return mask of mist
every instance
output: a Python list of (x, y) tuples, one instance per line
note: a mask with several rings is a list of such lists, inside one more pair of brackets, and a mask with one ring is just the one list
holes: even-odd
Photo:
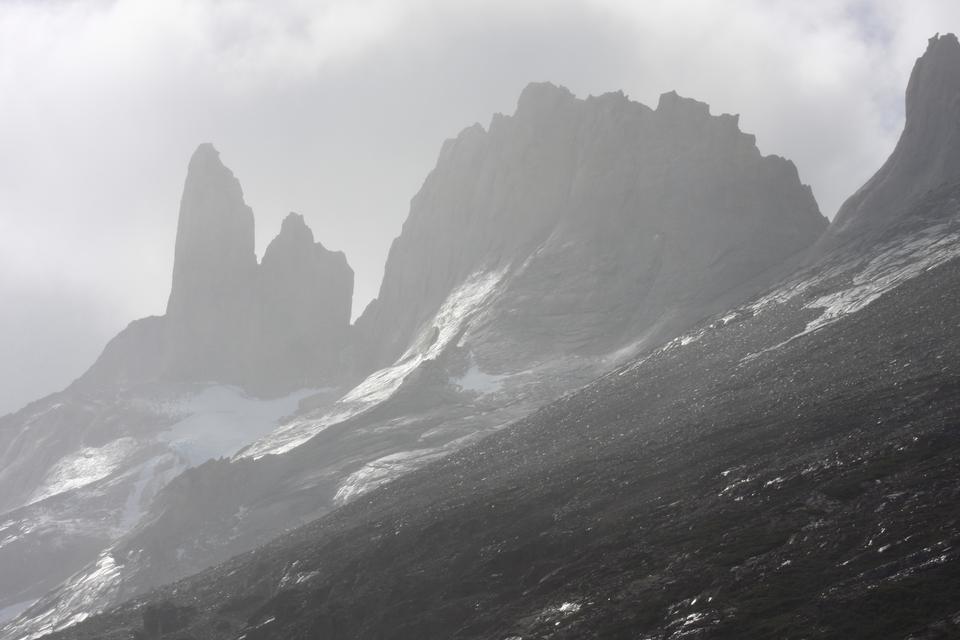
[(272, 3), (269, 9), (251, 2), (201, 3), (120, 0), (113, 2), (7, 2), (0, 7), (0, 294), (5, 302), (0, 352), (0, 414), (62, 387), (88, 367), (110, 337), (135, 318), (165, 311), (179, 195), (189, 154), (200, 142), (213, 141), (240, 179), (257, 217), (257, 249), (261, 252), (289, 210), (303, 214), (325, 247), (345, 251), (356, 274), (354, 316), (376, 295), (390, 242), (399, 232), (410, 200), (432, 167), (443, 140), (476, 121), (486, 125), (492, 112), (512, 113), (520, 89), (530, 80), (550, 80), (582, 96), (621, 89), (634, 99), (655, 106), (658, 94), (672, 89), (711, 104), (714, 113), (740, 113), (742, 129), (757, 135), (762, 151), (792, 158), (828, 217), (889, 152), (902, 123), (902, 86), (925, 36), (960, 19), (952, 3), (843, 2), (786, 3), (628, 2), (493, 3), (389, 2)]

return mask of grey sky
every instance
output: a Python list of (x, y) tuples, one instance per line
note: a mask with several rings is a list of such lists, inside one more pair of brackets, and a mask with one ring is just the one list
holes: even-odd
[(212, 141), (240, 180), (257, 217), (257, 248), (261, 253), (288, 211), (299, 211), (328, 248), (344, 250), (357, 275), (355, 316), (377, 292), (389, 243), (399, 232), (411, 198), (434, 163), (442, 141), (477, 120), (486, 126), (493, 112), (512, 113), (519, 91), (528, 81), (551, 80), (582, 96), (619, 89), (647, 105), (668, 89), (709, 102), (714, 113), (741, 113), (741, 129), (756, 134), (762, 151), (792, 158), (828, 216), (875, 170), (890, 151), (902, 124), (902, 93), (911, 67), (933, 33), (960, 30), (960, 2), (937, 2), (610, 0), (554, 2), (415, 0), (281, 1), (148, 0), (16, 2), (0, 0), (0, 414), (63, 386), (89, 365), (112, 335), (136, 317), (163, 312), (169, 290), (177, 209), (187, 161), (198, 142)]

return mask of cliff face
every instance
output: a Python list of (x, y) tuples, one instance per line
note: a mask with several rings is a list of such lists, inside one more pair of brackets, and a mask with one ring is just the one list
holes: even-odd
[(409, 217), (390, 250), (380, 294), (358, 321), (358, 332), (370, 365), (381, 366), (394, 360), (457, 284), (479, 269), (506, 269), (516, 276), (503, 292), (509, 299), (500, 316), (503, 328), (513, 327), (529, 338), (568, 340), (572, 347), (585, 347), (601, 335), (625, 335), (649, 327), (674, 305), (709, 299), (743, 283), (812, 243), (826, 226), (809, 188), (800, 183), (794, 164), (776, 156), (761, 157), (752, 136), (740, 132), (735, 115), (711, 116), (707, 104), (665, 93), (655, 111), (616, 93), (580, 100), (565, 89), (548, 84), (530, 84), (522, 93), (514, 116), (496, 115), (487, 131), (477, 124), (443, 145), (438, 164), (412, 202)]
[(175, 378), (221, 380), (226, 372), (232, 380), (237, 372), (246, 371), (251, 365), (248, 346), (255, 340), (256, 318), (255, 280), (257, 261), (254, 249), (254, 215), (244, 200), (239, 182), (224, 164), (211, 144), (203, 144), (196, 151), (190, 161), (179, 213), (172, 286), (166, 314), (167, 342), (164, 364), (164, 374)]
[(331, 252), (315, 241), (301, 215), (290, 214), (258, 265), (254, 249), (254, 216), (245, 200), (239, 183), (211, 144), (202, 144), (191, 157), (180, 207), (171, 293), (165, 316), (135, 321), (112, 341), (90, 371), (78, 382), (82, 386), (126, 385), (156, 380), (239, 384), (256, 393), (276, 393), (342, 379), (345, 369), (342, 361), (349, 332), (354, 274), (342, 252)]
[(258, 271), (257, 296), (259, 324), (255, 370), (251, 373), (258, 387), (263, 389), (295, 387), (300, 380), (303, 384), (322, 379), (337, 379), (345, 368), (343, 358), (347, 342), (352, 302), (354, 275), (343, 253), (330, 251), (314, 239), (313, 234), (300, 215), (291, 213), (283, 222), (280, 233), (266, 249)]
[(899, 220), (911, 210), (911, 206), (931, 191), (960, 179), (960, 43), (954, 33), (930, 38), (926, 52), (917, 61), (911, 74), (906, 93), (904, 130), (891, 156), (870, 180), (843, 204), (823, 244), (827, 248), (864, 238)]

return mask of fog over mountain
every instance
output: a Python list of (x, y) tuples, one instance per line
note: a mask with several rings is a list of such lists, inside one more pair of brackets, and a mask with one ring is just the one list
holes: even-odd
[(300, 212), (328, 249), (345, 251), (356, 274), (354, 317), (378, 291), (389, 246), (444, 139), (470, 122), (488, 123), (492, 112), (510, 113), (522, 88), (532, 81), (552, 80), (582, 97), (620, 90), (641, 103), (655, 105), (660, 94), (672, 90), (710, 103), (715, 113), (740, 113), (743, 128), (757, 135), (763, 151), (793, 159), (828, 218), (892, 150), (903, 118), (902, 91), (917, 53), (916, 43), (960, 21), (956, 2), (749, 2), (726, 6), (701, 1), (627, 2), (435, 2), (430, 0), (299, 3), (205, 2), (118, 0), (111, 2), (4, 2), (0, 11), (0, 247), (0, 413), (63, 387), (83, 372), (111, 337), (133, 319), (165, 312), (177, 223), (169, 214), (179, 202), (183, 161), (202, 140), (214, 142), (243, 180), (246, 200), (257, 213), (255, 249), (260, 257), (290, 211)]
[[(29, 294), (33, 307), (5, 297), (11, 345), (45, 340), (62, 324), (82, 335), (86, 312), (127, 286), (103, 314), (114, 329), (74, 378), (69, 360), (85, 355), (75, 344), (5, 362), (30, 388), (31, 371), (74, 379), (0, 417), (0, 640), (89, 639), (481, 638), (495, 640), (582, 638), (946, 638), (960, 636), (960, 531), (956, 479), (960, 463), (960, 394), (960, 43), (941, 4), (742, 3), (724, 13), (708, 3), (566, 3), (548, 5), (465, 5), (456, 13), (433, 3), (278, 4), (266, 15), (248, 3), (155, 5), (122, 0), (104, 4), (12, 4), (0, 10), (0, 51), (38, 52), (36, 76), (0, 66), (0, 82), (23, 87), (9, 111), (27, 120), (59, 106), (21, 104), (64, 69), (74, 81), (116, 58), (97, 58), (105, 43), (148, 55), (167, 93), (163, 110), (127, 109), (154, 94), (134, 81), (148, 68), (133, 54), (126, 90), (103, 102), (116, 77), (106, 74), (94, 111), (141, 137), (88, 139), (108, 125), (76, 126), (29, 140), (12, 127), (23, 155), (0, 186), (12, 193), (7, 280)], [(653, 51), (669, 60), (636, 86), (671, 77), (672, 86), (643, 101), (623, 90), (580, 90), (651, 62), (607, 55)], [(487, 46), (483, 73), (446, 78), (440, 70), (455, 67), (482, 32)], [(26, 194), (37, 211), (49, 210), (48, 246), (32, 253)], [(547, 69), (572, 80), (526, 78), (503, 109), (494, 104), (511, 77)], [(49, 286), (77, 309), (69, 316), (37, 315)], [(143, 270), (161, 244), (168, 255), (159, 295)], [(901, 39), (929, 21), (938, 25), (911, 43), (908, 73), (901, 73)], [(81, 255), (70, 288), (61, 288), (58, 261)], [(457, 114), (422, 167), (417, 159), (434, 132)], [(82, 230), (70, 225), (91, 201), (104, 204)], [(442, 99), (424, 90), (435, 83), (451, 94), (468, 84), (475, 91)], [(166, 302), (130, 317), (138, 295)], [(401, 223), (371, 206), (387, 201), (403, 210)], [(179, 197), (153, 199), (173, 173)], [(421, 175), (398, 205), (396, 192), (414, 169)], [(368, 89), (390, 87), (401, 77), (410, 81), (388, 99)], [(90, 157), (59, 175), (72, 148)], [(154, 45), (172, 34), (186, 45), (176, 52)], [(890, 81), (899, 81), (900, 108), (885, 97)], [(360, 274), (383, 266), (377, 288)], [(71, 215), (54, 213), (69, 200), (82, 203)], [(768, 143), (794, 149), (799, 158), (767, 150)], [(38, 168), (56, 185), (35, 186)], [(111, 277), (84, 278), (119, 263)], [(399, 126), (414, 110), (422, 126)], [(55, 137), (64, 153), (43, 155)], [(864, 117), (841, 118), (843, 104)], [(410, 74), (411, 60), (433, 63)]]
[[(732, 115), (711, 115), (708, 105), (669, 91), (653, 109), (616, 93), (581, 99), (556, 84), (532, 83), (522, 91), (515, 111), (446, 141), (391, 250), (380, 295), (347, 332), (349, 267), (316, 242), (300, 218), (291, 214), (260, 264), (250, 252), (252, 214), (236, 178), (207, 143), (190, 160), (179, 217), (173, 290), (166, 315), (133, 323), (77, 383), (0, 421), (5, 498), (0, 529), (1, 638), (520, 638), (951, 637), (960, 631), (956, 475), (960, 452), (958, 281), (960, 277), (960, 168), (952, 158), (960, 111), (960, 43), (953, 33), (931, 37), (906, 86), (907, 122), (892, 154), (828, 225), (791, 161), (760, 152)], [(321, 309), (320, 320), (303, 327), (296, 318), (264, 320), (260, 272), (278, 263), (294, 266), (265, 277), (280, 309)], [(289, 342), (332, 334), (342, 336), (306, 360), (277, 358)], [(257, 374), (276, 367), (277, 399), (263, 398)], [(316, 308), (317, 292), (340, 292)], [(297, 391), (304, 372), (316, 388)]]

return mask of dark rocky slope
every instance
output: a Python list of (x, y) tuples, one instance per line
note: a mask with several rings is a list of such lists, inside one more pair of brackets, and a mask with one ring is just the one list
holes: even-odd
[[(960, 466), (960, 330), (960, 262), (957, 256), (960, 185), (955, 184), (915, 207), (900, 235), (839, 267), (799, 275), (798, 280), (593, 383), (493, 436), (386, 486), (273, 543), (58, 634), (57, 638), (473, 638), (803, 638), (952, 637), (960, 631), (960, 504), (956, 479)], [(866, 285), (877, 298), (855, 312)], [(848, 315), (836, 312), (836, 302), (847, 303)]]

